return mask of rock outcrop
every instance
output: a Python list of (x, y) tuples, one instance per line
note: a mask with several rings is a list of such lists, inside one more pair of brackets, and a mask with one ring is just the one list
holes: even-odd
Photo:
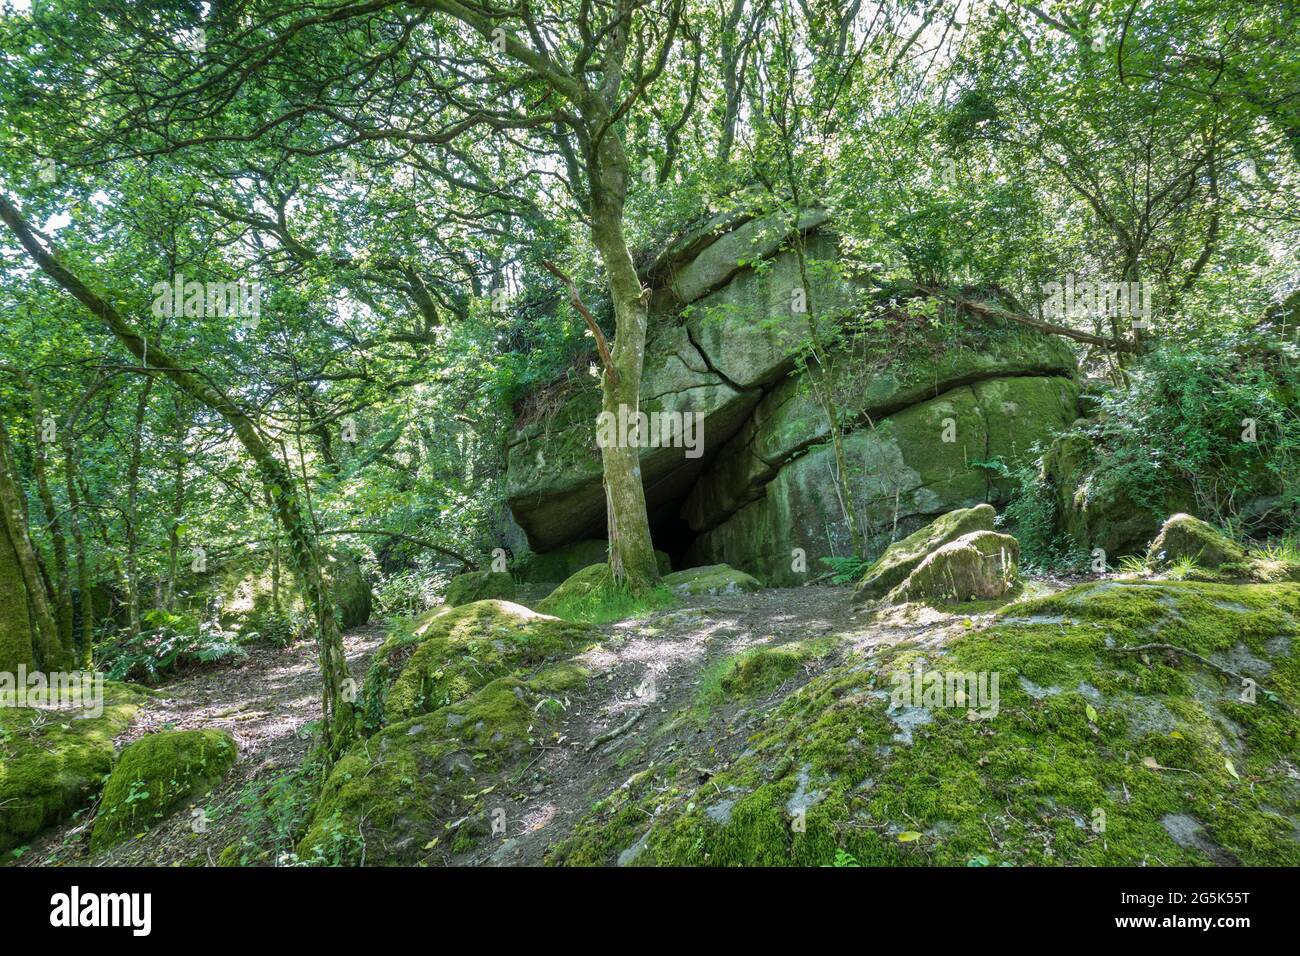
[(1291, 770), (1300, 717), (1296, 678), (1300, 671), (1300, 585), (1107, 581), (1008, 606), (987, 624), (954, 628), (944, 640), (904, 641), (852, 653), (787, 692), (762, 715), (744, 748), (707, 776), (694, 768), (693, 757), (671, 758), (612, 787), (565, 840), (549, 848), (547, 863), (572, 865), (747, 866), (909, 865), (968, 866), (1198, 866), (1213, 865), (1296, 866), (1300, 861), (1299, 788)]
[[(812, 386), (820, 381), (799, 362), (810, 336), (807, 311), (800, 309), (800, 272), (787, 221), (733, 214), (687, 234), (654, 262), (644, 273), (654, 292), (640, 411), (701, 416), (703, 446), (641, 448), (641, 469), (655, 542), (681, 567), (726, 563), (775, 585), (804, 583), (822, 571), (817, 559), (851, 552), (826, 415)], [(853, 501), (872, 553), (952, 509), (1005, 500), (1011, 490), (990, 463), (1020, 459), (1078, 417), (1074, 357), (1065, 341), (1012, 323), (945, 314), (923, 319), (889, 306), (887, 295), (840, 274), (837, 241), (820, 227), (826, 216), (816, 212), (802, 222), (813, 295), (808, 307), (825, 322), (870, 317), (873, 332), (856, 336), (853, 354), (838, 355), (835, 381)], [(595, 424), (600, 402), (595, 382), (572, 380), (531, 398), (508, 449), (508, 503), (535, 552), (548, 552), (604, 533), (605, 508)]]
[(887, 597), (888, 603), (899, 604), (913, 601), (954, 602), (997, 599), (1006, 594), (1016, 577), (1020, 546), (1014, 537), (990, 531), (975, 531), (944, 545), (929, 555)]
[(990, 505), (983, 503), (973, 507), (955, 510), (941, 516), (904, 539), (890, 545), (862, 576), (855, 590), (854, 599), (860, 603), (881, 598), (899, 584), (934, 551), (946, 544), (974, 531), (991, 531), (996, 513)]

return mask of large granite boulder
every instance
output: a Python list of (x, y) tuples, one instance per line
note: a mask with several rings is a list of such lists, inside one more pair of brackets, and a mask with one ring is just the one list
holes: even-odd
[(900, 604), (914, 601), (949, 602), (996, 599), (1003, 596), (1015, 580), (1020, 547), (1014, 537), (987, 530), (978, 530), (965, 535), (940, 547), (928, 555), (887, 597), (888, 604)]
[[(804, 304), (798, 257), (791, 247), (789, 217), (729, 213), (702, 225), (658, 257), (644, 274), (654, 293), (640, 410), (703, 414), (702, 453), (692, 458), (681, 447), (643, 448), (640, 457), (652, 533), (678, 566), (726, 564), (776, 586), (806, 583), (822, 571), (817, 560), (853, 552), (843, 508), (856, 508), (870, 555), (953, 509), (1006, 501), (1012, 490), (996, 464), (1028, 460), (1077, 418), (1076, 365), (1067, 342), (1009, 322), (938, 312), (919, 316), (897, 304), (908, 294), (877, 291), (843, 272), (835, 238), (820, 227), (825, 217), (820, 211), (801, 223), (812, 294)], [(595, 423), (601, 406), (595, 382), (575, 379), (530, 397), (508, 450), (507, 490), (510, 507), (541, 562), (558, 549), (604, 534), (605, 507)], [(836, 355), (835, 401), (844, 432), (851, 503), (842, 501), (816, 364), (809, 369), (799, 360), (810, 334), (805, 304), (825, 323), (869, 318), (871, 332), (858, 334), (851, 348)]]
[(983, 503), (974, 507), (955, 510), (944, 515), (905, 538), (890, 545), (862, 576), (855, 590), (855, 598), (858, 602), (881, 598), (903, 581), (932, 553), (944, 545), (972, 532), (992, 530), (996, 513), (990, 505)]

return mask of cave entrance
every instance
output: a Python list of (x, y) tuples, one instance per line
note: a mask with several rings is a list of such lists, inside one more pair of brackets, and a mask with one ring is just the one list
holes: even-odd
[(687, 522), (679, 516), (675, 507), (670, 513), (660, 516), (651, 523), (651, 537), (655, 548), (668, 554), (674, 571), (687, 567), (687, 553), (695, 537)]

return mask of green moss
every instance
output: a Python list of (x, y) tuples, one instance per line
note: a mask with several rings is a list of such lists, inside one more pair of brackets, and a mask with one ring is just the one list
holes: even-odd
[(517, 588), (513, 578), (508, 573), (483, 570), (454, 576), (447, 587), (445, 602), (447, 606), (455, 607), (481, 600), (494, 599), (509, 601), (515, 601), (517, 594)]
[(1182, 560), (1191, 561), (1202, 567), (1214, 570), (1226, 570), (1243, 566), (1246, 560), (1245, 550), (1212, 525), (1184, 513), (1172, 515), (1164, 524), (1149, 548), (1148, 563), (1154, 566), (1167, 566)]
[(0, 707), (0, 850), (7, 850), (86, 806), (99, 789), (112, 766), (115, 738), (127, 729), (147, 694), (140, 688), (107, 681), (104, 685), (103, 709), (99, 716), (91, 716), (98, 709), (55, 711), (24, 707)]
[(537, 606), (540, 612), (591, 624), (603, 624), (627, 619), (654, 610), (672, 606), (676, 601), (666, 588), (660, 587), (643, 594), (633, 593), (630, 589), (615, 582), (607, 564), (595, 564), (580, 570), (561, 584)]
[(917, 601), (953, 602), (995, 599), (1005, 594), (1016, 577), (1020, 546), (1014, 537), (990, 531), (975, 531), (964, 535), (936, 549), (917, 565), (902, 583), (888, 593), (886, 601), (895, 604)]
[(855, 592), (855, 600), (861, 602), (879, 599), (905, 580), (912, 571), (930, 554), (938, 548), (968, 533), (981, 530), (992, 531), (995, 510), (989, 504), (981, 504), (974, 507), (948, 512), (907, 537), (890, 545), (862, 576)]
[(479, 601), (461, 607), (434, 611), (397, 632), (376, 652), (362, 690), (362, 713), (369, 731), (460, 701), (492, 680), (580, 651), (600, 636), (588, 626), (540, 614), (522, 606), (502, 601)]
[[(1300, 586), (1102, 582), (1009, 607), (987, 628), (970, 630), (944, 647), (898, 645), (835, 667), (789, 695), (750, 739), (745, 754), (702, 786), (685, 775), (642, 779), (606, 801), (552, 855), (553, 862), (609, 864), (635, 844), (643, 847), (633, 862), (667, 865), (824, 865), (845, 850), (864, 865), (963, 865), (974, 859), (1025, 865), (1204, 865), (1217, 862), (1294, 866), (1300, 862), (1294, 757), (1300, 733)], [(964, 707), (934, 707), (904, 735), (901, 711), (889, 712), (895, 672), (919, 662), (945, 672), (997, 672), (1000, 678), (997, 716), (972, 720)], [(1238, 681), (1217, 668), (1247, 673), (1260, 683), (1255, 703), (1244, 702)], [(1190, 819), (1201, 826), (1204, 842), (1175, 841), (1176, 822)], [(1124, 650), (1152, 643), (1173, 644), (1219, 665), (1210, 667), (1185, 653)]]
[(716, 564), (691, 568), (668, 575), (663, 578), (663, 584), (672, 593), (685, 596), (731, 594), (752, 592), (762, 589), (762, 583), (751, 575), (724, 564)]
[(796, 641), (784, 644), (752, 648), (719, 661), (703, 673), (696, 701), (705, 706), (717, 704), (727, 700), (753, 699), (771, 692), (799, 673), (811, 662), (828, 654), (833, 643), (826, 640), (812, 641)]
[(102, 850), (140, 831), (150, 828), (191, 797), (205, 793), (223, 778), (235, 761), (238, 749), (233, 737), (226, 731), (205, 729), (154, 733), (141, 738), (124, 749), (106, 785), (92, 833), (92, 850)]
[[(534, 553), (521, 560), (513, 570), (520, 581), (529, 584), (549, 583), (554, 585), (567, 579), (577, 572), (592, 565), (606, 563), (608, 554), (608, 542), (604, 539), (587, 539), (567, 544), (543, 553)], [(655, 555), (660, 574), (671, 573), (671, 564), (667, 553), (656, 550)]]
[(325, 784), (311, 824), (297, 849), (300, 860), (310, 863), (405, 865), (441, 860), (447, 852), (463, 853), (479, 845), (490, 835), (490, 813), (510, 805), (507, 776), (531, 755), (534, 743), (546, 735), (550, 713), (544, 694), (573, 676), (572, 671), (551, 670), (529, 683), (509, 677), (494, 680), (461, 702), (393, 725), (360, 744), (336, 763)]

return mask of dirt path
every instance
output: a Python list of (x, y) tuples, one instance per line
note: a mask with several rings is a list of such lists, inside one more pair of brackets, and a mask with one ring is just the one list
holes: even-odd
[[(675, 608), (602, 628), (605, 639), (581, 657), (593, 675), (582, 692), (568, 697), (558, 739), (542, 748), (512, 781), (512, 799), (503, 799), (504, 831), (484, 849), (446, 861), (458, 865), (540, 865), (549, 847), (568, 836), (593, 805), (632, 777), (685, 759), (704, 781), (735, 759), (764, 716), (793, 690), (849, 654), (905, 639), (942, 641), (958, 622), (943, 614), (922, 610), (900, 618), (869, 617), (852, 606), (848, 587), (769, 588), (752, 594), (691, 597)], [(216, 791), (189, 809), (176, 812), (147, 832), (91, 859), (85, 819), (52, 830), (31, 846), (18, 865), (86, 864), (105, 865), (214, 864), (222, 851), (247, 832), (248, 792), (300, 766), (307, 754), (310, 725), (319, 717), (318, 675), (313, 644), (304, 642), (285, 650), (256, 649), (239, 665), (194, 671), (159, 689), (118, 744), (164, 729), (219, 728), (231, 731), (241, 748), (235, 768)], [(823, 638), (831, 649), (806, 661), (802, 671), (758, 698), (700, 708), (700, 687), (725, 659), (749, 649)], [(360, 685), (372, 653), (383, 640), (383, 627), (373, 624), (344, 636), (351, 673)], [(293, 849), (287, 837), (248, 862), (274, 865), (278, 854)]]
[[(848, 587), (770, 588), (756, 593), (692, 598), (681, 607), (606, 628), (606, 641), (583, 657), (595, 674), (583, 695), (571, 700), (558, 744), (542, 752), (521, 784), (530, 796), (522, 803), (505, 801), (505, 831), (494, 848), (454, 861), (467, 865), (541, 865), (548, 848), (566, 836), (593, 805), (632, 777), (684, 758), (706, 781), (739, 754), (762, 717), (791, 691), (850, 652), (932, 631), (943, 622), (939, 619), (881, 624), (854, 613)], [(721, 705), (700, 719), (697, 703), (701, 682), (715, 663), (748, 649), (832, 636), (838, 648), (760, 699)], [(592, 744), (613, 733), (607, 742)]]
[[(180, 862), (213, 861), (231, 841), (231, 829), (238, 824), (233, 811), (237, 795), (253, 780), (266, 778), (300, 765), (308, 751), (308, 725), (320, 718), (319, 673), (314, 645), (308, 640), (285, 649), (254, 648), (246, 659), (236, 665), (196, 670), (156, 689), (154, 697), (145, 703), (129, 730), (117, 741), (120, 747), (145, 734), (163, 730), (207, 728), (229, 730), (239, 745), (239, 759), (220, 787), (199, 806), (206, 818), (199, 831), (191, 813), (175, 812), (141, 838), (127, 842), (91, 860), (87, 853), (88, 828), (82, 820), (54, 829), (33, 844), (19, 865), (74, 863), (104, 865), (167, 865)], [(344, 636), (345, 651), (352, 676), (360, 684), (370, 657), (384, 638), (384, 628), (374, 623)]]

